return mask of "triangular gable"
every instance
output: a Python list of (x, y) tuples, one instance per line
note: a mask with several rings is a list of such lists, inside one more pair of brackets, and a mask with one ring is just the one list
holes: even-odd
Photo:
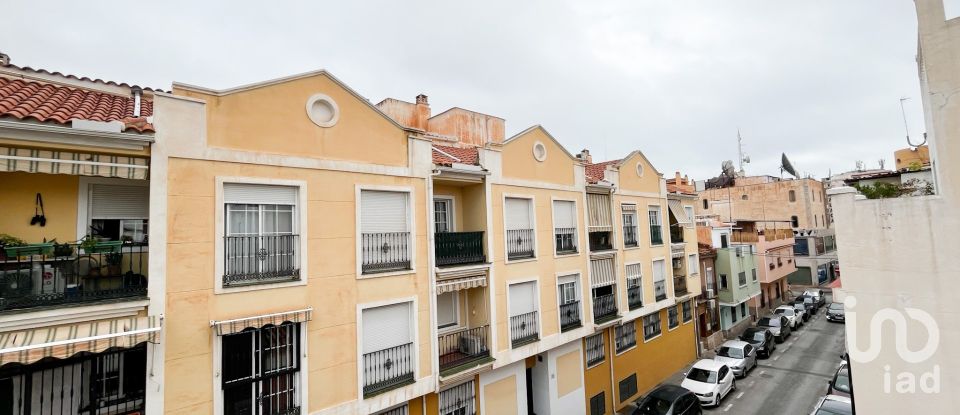
[(619, 169), (619, 167), (631, 160), (635, 156), (640, 156), (643, 162), (652, 169), (655, 174), (662, 177), (662, 173), (657, 170), (656, 168), (645, 155), (642, 151), (638, 150), (634, 150), (625, 157), (620, 160), (615, 166)]
[(580, 161), (576, 157), (569, 152), (558, 140), (543, 127), (538, 124), (530, 127), (512, 136), (504, 141), (503, 144), (505, 146), (530, 133), (537, 130), (541, 131), (546, 136), (558, 147), (561, 149), (566, 156), (575, 161)]

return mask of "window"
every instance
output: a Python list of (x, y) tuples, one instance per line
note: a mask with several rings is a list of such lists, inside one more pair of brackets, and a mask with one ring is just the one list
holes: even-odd
[(149, 191), (149, 186), (98, 184), (90, 184), (89, 189), (89, 234), (120, 241), (138, 243), (148, 243)]
[(590, 262), (591, 268), (591, 283), (592, 293), (593, 315), (596, 321), (604, 320), (609, 317), (615, 317), (618, 311), (616, 301), (615, 285), (616, 281), (615, 262), (615, 258), (592, 259)]
[(411, 236), (409, 226), (409, 192), (361, 190), (360, 213), (362, 273), (367, 274), (411, 269)]
[(223, 286), (231, 286), (299, 279), (300, 264), (299, 253), (299, 238), (297, 214), (298, 187), (232, 183), (223, 183), (223, 193), (225, 214)]
[(635, 373), (634, 373), (619, 382), (619, 399), (621, 403), (627, 402), (631, 398), (637, 393), (637, 378)]
[(742, 303), (740, 304), (741, 318), (748, 316), (747, 315), (747, 305), (746, 303)]
[(441, 233), (442, 232), (450, 232), (454, 231), (453, 208), (453, 200), (445, 198), (434, 198), (434, 212), (435, 232)]
[(473, 415), (476, 413), (475, 408), (475, 391), (474, 382), (472, 380), (449, 389), (440, 392), (439, 397), (439, 415)]
[(815, 222), (815, 227), (819, 227), (819, 217), (818, 219), (817, 215), (813, 215)]
[(678, 310), (677, 306), (672, 306), (668, 308), (668, 329), (674, 329), (679, 325)]
[(361, 372), (363, 379), (363, 397), (369, 397), (402, 386), (414, 379), (414, 369), (416, 365), (416, 357), (413, 351), (413, 332), (414, 310), (412, 302), (399, 303), (363, 309), (361, 314), (362, 334), (362, 355)]
[(237, 333), (222, 336), (221, 353), (222, 388), (223, 398), (223, 414), (278, 414), (293, 413), (298, 410), (300, 399), (300, 323), (288, 323), (277, 325), (269, 325), (259, 328), (250, 328)]
[(667, 298), (665, 281), (666, 269), (664, 260), (657, 260), (652, 262), (654, 287), (656, 301), (660, 301)]
[(738, 283), (740, 287), (745, 286), (747, 285), (746, 272), (739, 272), (738, 277)]
[(532, 258), (535, 256), (534, 247), (535, 237), (532, 216), (532, 203), (531, 199), (518, 198), (505, 198), (505, 204), (506, 246), (508, 259), (517, 259)]
[(622, 324), (615, 327), (615, 345), (617, 353), (621, 353), (630, 348), (636, 345), (636, 326), (634, 321)]
[(697, 257), (697, 254), (689, 254), (688, 257), (688, 268), (687, 266), (688, 275), (694, 275), (699, 274), (699, 265)]
[(651, 314), (643, 317), (644, 333), (644, 340), (646, 341), (651, 339), (661, 334), (661, 321), (659, 312), (655, 312)]
[(729, 288), (728, 283), (728, 279), (726, 274), (721, 274), (719, 275), (720, 279), (720, 289), (722, 290), (727, 289)]
[(721, 248), (727, 248), (729, 245), (729, 235), (726, 233), (724, 233), (720, 235)]
[(558, 201), (553, 201), (553, 209), (555, 233), (555, 248), (557, 254), (577, 253), (577, 222), (575, 202), (571, 201)]
[(547, 152), (546, 148), (544, 144), (538, 141), (534, 144), (533, 149), (533, 154), (535, 159), (539, 162), (544, 162), (547, 156)]
[(751, 270), (752, 272), (752, 279), (755, 283), (758, 280), (757, 271), (755, 268)]
[(703, 209), (709, 209), (709, 201), (707, 199), (703, 199)]
[(590, 415), (606, 415), (605, 406), (605, 399), (604, 392), (600, 392), (600, 393), (590, 398)]
[(609, 250), (613, 248), (612, 241), (613, 233), (610, 198), (610, 194), (602, 194), (588, 193), (586, 198), (588, 209), (588, 233), (591, 251)]
[(688, 322), (692, 320), (692, 308), (691, 301), (686, 301), (681, 304), (682, 308), (682, 317), (684, 323)]
[(638, 234), (637, 223), (636, 206), (631, 204), (624, 204), (622, 207), (623, 231), (624, 239), (624, 247), (638, 247), (638, 241), (637, 232)]
[(651, 245), (661, 245), (663, 241), (661, 215), (661, 210), (659, 206), (653, 206), (649, 208), (648, 213), (651, 241)]
[(642, 307), (643, 300), (642, 283), (642, 265), (638, 263), (639, 264), (630, 264), (626, 265), (626, 280), (628, 300), (628, 305), (631, 310)]
[(578, 275), (568, 275), (558, 278), (558, 301), (561, 326), (561, 330), (568, 330), (582, 326), (581, 322), (580, 313), (578, 279)]
[(516, 347), (537, 340), (539, 336), (538, 318), (537, 313), (538, 304), (536, 292), (536, 281), (518, 283), (509, 285), (509, 309), (510, 333), (513, 346)]
[(379, 412), (374, 415), (409, 415), (409, 408), (407, 403), (403, 404), (403, 405), (384, 411)]
[(809, 256), (809, 238), (796, 238), (794, 246), (794, 256)]
[(694, 222), (695, 217), (694, 212), (694, 207), (692, 206), (684, 206), (684, 210), (686, 214), (688, 221), (693, 222)]
[(742, 196), (741, 194), (741, 199), (744, 200), (748, 200), (748, 196), (747, 194), (743, 194)]
[(794, 215), (795, 216), (791, 216), (791, 226), (794, 228), (799, 228), (799, 221), (798, 216)]
[(789, 202), (795, 202), (796, 200), (796, 194), (794, 190), (789, 190), (788, 194), (788, 198)]
[(605, 348), (603, 334), (602, 332), (587, 337), (585, 338), (586, 358), (588, 367), (593, 366), (601, 362), (605, 359)]
[(558, 279), (558, 291), (559, 299), (558, 297), (559, 304), (566, 304), (578, 301), (577, 276), (575, 275), (569, 275), (567, 276), (563, 276)]
[(458, 292), (454, 291), (437, 295), (437, 319), (438, 329), (444, 329), (458, 326), (459, 315)]

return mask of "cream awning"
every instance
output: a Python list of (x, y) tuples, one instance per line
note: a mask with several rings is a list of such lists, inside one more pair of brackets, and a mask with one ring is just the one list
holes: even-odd
[(144, 157), (120, 156), (89, 153), (7, 147), (0, 147), (0, 172), (18, 172), (96, 176), (144, 180), (148, 179), (149, 167), (149, 159)]
[(679, 200), (668, 200), (668, 206), (670, 211), (673, 215), (677, 221), (679, 225), (683, 226), (687, 226), (692, 224)]
[(485, 275), (480, 276), (464, 277), (442, 281), (438, 281), (436, 285), (437, 294), (440, 294), (478, 287), (483, 287), (487, 286), (487, 279)]
[(594, 288), (616, 284), (615, 259), (611, 257), (612, 258), (598, 259), (591, 259), (590, 264), (591, 262), (591, 288)]
[(29, 364), (47, 357), (64, 359), (81, 352), (99, 353), (113, 347), (131, 347), (143, 342), (156, 343), (156, 337), (161, 329), (159, 317), (151, 316), (149, 317), (135, 317), (89, 322), (60, 326), (0, 333), (0, 365), (11, 363)]
[(612, 231), (612, 226), (611, 213), (610, 194), (599, 194), (589, 193), (586, 195), (588, 214), (588, 227), (590, 232), (597, 232)]
[(306, 308), (306, 309), (276, 313), (228, 320), (211, 320), (210, 325), (215, 330), (216, 334), (222, 336), (237, 333), (247, 328), (259, 328), (268, 325), (278, 325), (285, 322), (298, 323), (312, 320), (312, 308)]

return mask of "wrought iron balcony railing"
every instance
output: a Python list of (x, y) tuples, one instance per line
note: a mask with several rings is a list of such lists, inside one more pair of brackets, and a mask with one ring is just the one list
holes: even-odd
[(612, 320), (617, 317), (617, 309), (615, 299), (615, 295), (612, 293), (603, 295), (595, 296), (593, 298), (593, 311), (595, 323), (598, 324)]
[(539, 340), (538, 316), (537, 311), (530, 312), (510, 317), (510, 330), (512, 347), (516, 348), (523, 345)]
[(663, 245), (662, 225), (650, 225), (651, 245)]
[(633, 310), (642, 307), (643, 303), (642, 292), (642, 287), (638, 285), (632, 286), (627, 288), (628, 306), (630, 310)]
[(575, 228), (555, 228), (556, 250), (556, 254), (574, 254), (578, 252), (577, 245), (577, 236)]
[(363, 354), (363, 393), (366, 398), (394, 389), (414, 383), (414, 373), (413, 342), (401, 345)]
[(411, 255), (409, 243), (409, 232), (390, 232), (388, 233), (363, 233), (361, 237), (362, 273), (367, 274), (411, 269)]
[(655, 281), (654, 286), (656, 301), (661, 301), (666, 299), (667, 297), (665, 281), (661, 280), (662, 281)]
[(612, 240), (612, 232), (608, 231), (597, 231), (593, 232), (590, 232), (589, 235), (590, 251), (600, 251), (609, 250), (613, 249)]
[(480, 327), (460, 330), (454, 332), (438, 335), (439, 360), (440, 370), (445, 371), (490, 357), (488, 338), (489, 325), (485, 325)]
[(260, 236), (224, 236), (224, 263), (223, 286), (235, 286), (300, 280), (299, 235), (282, 235)]
[(688, 294), (687, 281), (686, 276), (674, 276), (674, 291), (676, 296), (679, 296)]
[(574, 301), (563, 304), (561, 304), (559, 308), (561, 327), (561, 332), (566, 331), (581, 327), (582, 323), (580, 313), (580, 301)]
[(679, 226), (671, 226), (670, 233), (671, 243), (679, 243), (684, 242), (684, 227), (677, 225)]
[(437, 266), (449, 266), (482, 263), (486, 261), (483, 244), (483, 231), (475, 232), (439, 232), (434, 234), (436, 262)]
[(513, 260), (517, 259), (534, 258), (534, 233), (533, 229), (516, 229), (514, 230), (507, 230), (506, 239), (507, 251), (508, 259)]
[(639, 246), (636, 226), (632, 225), (626, 225), (623, 227), (624, 247), (635, 247)]
[(21, 247), (6, 247), (0, 256), (0, 311), (128, 298), (143, 298), (147, 296), (148, 247), (142, 244), (124, 243), (118, 241), (93, 244), (44, 244)]

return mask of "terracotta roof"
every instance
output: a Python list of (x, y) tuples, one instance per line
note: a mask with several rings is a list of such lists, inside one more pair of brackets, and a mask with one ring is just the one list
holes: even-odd
[(668, 193), (677, 193), (681, 194), (686, 195), (696, 196), (698, 194), (694, 193), (688, 192), (676, 185), (667, 182), (666, 187)]
[(585, 175), (588, 183), (597, 183), (604, 179), (604, 172), (607, 166), (613, 164), (618, 163), (622, 160), (612, 160), (603, 162), (590, 164), (585, 166)]
[(133, 118), (134, 102), (133, 96), (123, 96), (73, 87), (16, 79), (0, 78), (0, 118), (13, 117), (22, 120), (32, 120), (62, 124), (70, 124), (72, 119), (79, 119), (104, 122), (119, 121), (124, 123), (123, 131), (131, 129), (140, 132), (154, 132), (153, 125), (145, 118), (152, 115), (152, 101), (145, 99), (141, 101), (141, 117)]
[(34, 68), (26, 66), (20, 66), (9, 63), (5, 65), (0, 64), (2, 66), (26, 72), (30, 72), (43, 75), (55, 76), (75, 80), (128, 88), (140, 88), (146, 91), (163, 92), (168, 92), (161, 89), (155, 89), (147, 87), (141, 87), (124, 83), (119, 83), (114, 81), (110, 81), (97, 78), (82, 77), (71, 74), (67, 74), (57, 71), (52, 72), (41, 68)]
[(470, 165), (479, 165), (479, 153), (477, 147), (469, 147), (465, 148), (437, 145), (433, 145), (432, 157), (434, 164), (445, 166), (450, 166), (455, 163)]

